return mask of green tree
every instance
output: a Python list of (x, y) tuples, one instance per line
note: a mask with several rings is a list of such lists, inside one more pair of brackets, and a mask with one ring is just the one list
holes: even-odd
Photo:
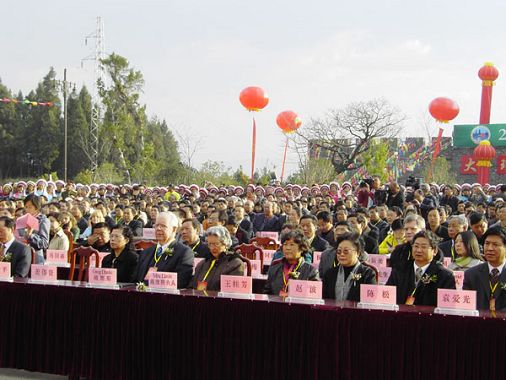
[(385, 141), (378, 139), (372, 139), (368, 144), (368, 149), (361, 154), (359, 161), (359, 166), (364, 166), (370, 176), (376, 175), (380, 177), (382, 181), (386, 181), (388, 179), (387, 166), (387, 162), (390, 155), (390, 150), (389, 146)]
[(148, 121), (145, 110), (145, 106), (139, 104), (140, 93), (144, 84), (142, 73), (131, 68), (127, 59), (113, 53), (102, 61), (110, 86), (100, 80), (98, 84), (99, 93), (105, 108), (104, 120), (100, 132), (100, 138), (104, 143), (105, 150), (101, 156), (103, 161), (113, 163), (118, 172), (122, 174), (127, 181), (144, 182), (158, 181), (161, 183), (178, 178), (182, 169), (177, 148), (177, 143), (172, 133), (167, 127), (165, 121), (161, 122), (156, 119)]
[(435, 159), (432, 169), (431, 166), (431, 160), (427, 160), (422, 167), (421, 174), (422, 172), (422, 177), (431, 182), (450, 184), (457, 183), (456, 175), (451, 171), (451, 166), (445, 156), (440, 156)]

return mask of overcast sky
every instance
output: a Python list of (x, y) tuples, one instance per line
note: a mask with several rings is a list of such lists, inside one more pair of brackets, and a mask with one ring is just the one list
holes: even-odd
[[(142, 100), (147, 106), (148, 114), (165, 120), (173, 129), (202, 135), (202, 143), (196, 155), (196, 165), (210, 159), (224, 162), (235, 169), (241, 164), (248, 175), (250, 168), (252, 115), (242, 108), (238, 100), (239, 93), (245, 86), (256, 85), (265, 89), (270, 98), (269, 106), (257, 115), (257, 167), (275, 166), (279, 176), (284, 139), (275, 122), (277, 113), (291, 108), (304, 120), (325, 115), (330, 108), (340, 108), (353, 101), (384, 97), (407, 115), (404, 136), (426, 136), (422, 121), (426, 116), (428, 103), (437, 96), (449, 96), (459, 103), (461, 110), (455, 124), (478, 123), (481, 85), (476, 73), (485, 61), (492, 61), (503, 74), (506, 64), (506, 29), (504, 25), (506, 1), (496, 0), (484, 2), (460, 0), (435, 1), (383, 0), (351, 1), (255, 1), (231, 0), (195, 1), (69, 0), (47, 1), (25, 1), (7, 2), (2, 8), (0, 43), (2, 54), (0, 61), (0, 78), (9, 89), (25, 93), (34, 88), (52, 65), (61, 77), (67, 67), (69, 80), (90, 86), (93, 79), (93, 64), (87, 61), (81, 69), (81, 59), (93, 54), (93, 40), (85, 47), (84, 37), (95, 32), (97, 16), (102, 16), (105, 26), (105, 53), (115, 52), (127, 58), (133, 67), (144, 73), (145, 85)], [(506, 122), (506, 84), (501, 74), (494, 89), (491, 123)], [(296, 155), (288, 156), (289, 172), (297, 168)], [(444, 135), (452, 135), (449, 126)]]

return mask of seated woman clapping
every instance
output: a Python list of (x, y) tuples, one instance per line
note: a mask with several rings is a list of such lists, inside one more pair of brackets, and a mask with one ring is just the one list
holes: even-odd
[(277, 261), (273, 262), (269, 269), (267, 281), (263, 292), (267, 294), (286, 296), (290, 279), (319, 281), (318, 270), (304, 260), (303, 253), (309, 250), (309, 243), (301, 231), (295, 230), (286, 233), (281, 236), (282, 249), (284, 257)]
[(376, 284), (376, 275), (372, 268), (366, 265), (361, 263), (359, 259), (364, 252), (363, 244), (358, 234), (352, 233), (339, 236), (336, 241), (336, 257), (332, 268), (327, 271), (323, 279), (323, 298), (327, 298), (334, 299), (338, 301), (360, 301), (360, 284)]
[(206, 232), (207, 242), (211, 255), (208, 259), (202, 261), (196, 266), (194, 275), (190, 283), (189, 288), (200, 290), (206, 290), (219, 291), (221, 275), (235, 275), (240, 276), (244, 275), (244, 264), (239, 255), (228, 251), (232, 243), (230, 235), (227, 229), (222, 226), (215, 226), (209, 228)]

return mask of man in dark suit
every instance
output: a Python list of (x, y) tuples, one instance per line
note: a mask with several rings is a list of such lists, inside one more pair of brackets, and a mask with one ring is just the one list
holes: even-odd
[(198, 232), (201, 226), (196, 218), (188, 218), (183, 221), (181, 228), (181, 239), (184, 244), (191, 248), (196, 258), (204, 258), (206, 259), (210, 257), (210, 251), (204, 239), (199, 236)]
[(150, 278), (146, 278), (149, 271), (172, 272), (176, 272), (178, 279), (178, 288), (187, 288), (192, 276), (194, 255), (190, 247), (176, 241), (175, 237), (178, 225), (178, 218), (171, 212), (162, 212), (157, 217), (155, 224), (155, 237), (157, 241), (157, 245), (146, 249), (140, 253), (139, 258), (136, 275), (136, 281), (141, 282)]
[(136, 219), (137, 214), (137, 210), (136, 210), (132, 207), (127, 207), (124, 209), (123, 216), (124, 224), (129, 226), (131, 228), (134, 237), (142, 237), (143, 233), (143, 224), (142, 220), (138, 219)]
[(14, 234), (15, 226), (15, 222), (13, 219), (3, 216), (0, 219), (0, 261), (11, 261), (11, 275), (14, 277), (26, 277), (29, 271), (31, 262), (31, 251), (29, 246), (23, 244), (15, 239)]
[(379, 254), (378, 241), (374, 239), (368, 235), (364, 234), (364, 228), (367, 227), (367, 221), (363, 214), (352, 214), (348, 216), (348, 221), (355, 232), (359, 234), (360, 238), (364, 243), (364, 249), (366, 253), (371, 254)]
[(270, 201), (266, 201), (263, 206), (264, 212), (263, 214), (257, 214), (253, 221), (253, 229), (255, 233), (259, 231), (280, 232), (281, 226), (278, 218), (273, 212), (273, 205)]
[(506, 253), (506, 229), (496, 227), (487, 230), (484, 235), (484, 255), (487, 262), (476, 266), (466, 270), (464, 276), (463, 289), (468, 290), (475, 290), (477, 293), (477, 309), (506, 310), (506, 271), (504, 270)]
[(253, 225), (249, 218), (250, 217), (245, 214), (245, 210), (243, 205), (236, 205), (234, 209), (234, 214), (236, 218), (236, 220), (239, 224), (239, 226), (242, 230), (246, 232), (247, 236), (248, 241), (249, 240), (254, 237), (253, 229)]
[(324, 239), (316, 234), (317, 226), (317, 218), (313, 215), (303, 215), (300, 219), (299, 226), (303, 232), (304, 235), (310, 244), (310, 254), (315, 251), (322, 252), (329, 248), (329, 243)]
[(441, 288), (448, 289), (456, 289), (455, 280), (452, 272), (442, 266), (443, 265), (434, 259), (437, 252), (437, 241), (432, 234), (426, 231), (421, 231), (414, 236), (412, 247), (413, 259), (413, 264), (400, 267), (394, 268), (387, 282), (387, 285), (392, 285), (397, 287), (397, 303), (401, 304), (437, 306), (437, 289)]

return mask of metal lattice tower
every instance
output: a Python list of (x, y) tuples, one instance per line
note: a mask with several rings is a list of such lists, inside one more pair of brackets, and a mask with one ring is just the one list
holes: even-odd
[(103, 109), (98, 92), (97, 82), (105, 83), (105, 73), (101, 62), (105, 54), (104, 25), (101, 16), (97, 17), (96, 31), (85, 37), (85, 43), (87, 46), (88, 39), (95, 39), (95, 52), (82, 60), (90, 60), (94, 61), (94, 81), (92, 93), (91, 115), (90, 134), (90, 143), (91, 169), (94, 177), (95, 177), (98, 165), (99, 147), (98, 136), (99, 138), (99, 127)]

